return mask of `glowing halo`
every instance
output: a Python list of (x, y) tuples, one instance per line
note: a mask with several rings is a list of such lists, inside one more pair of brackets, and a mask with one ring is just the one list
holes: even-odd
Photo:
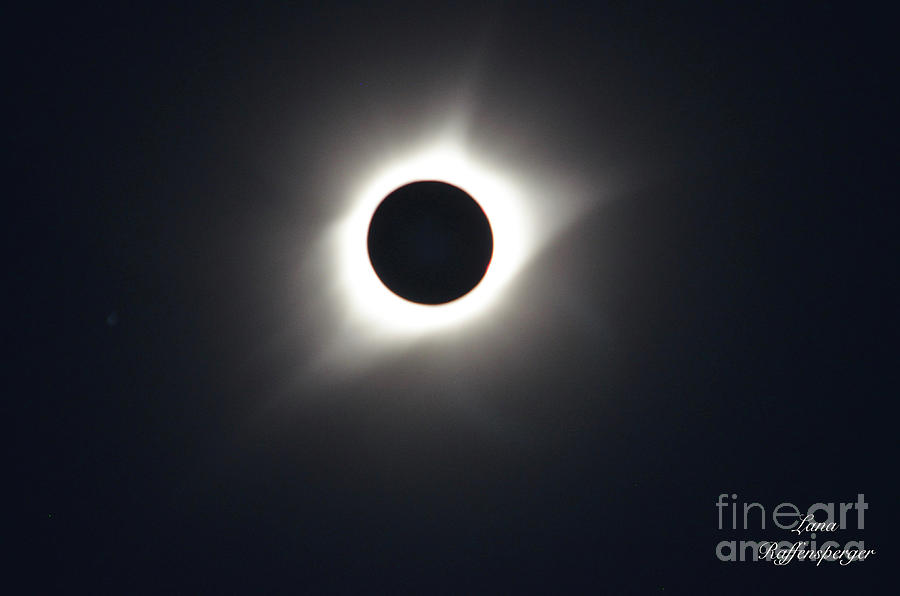
[[(485, 314), (501, 300), (505, 288), (526, 261), (534, 246), (532, 221), (522, 194), (509, 177), (477, 161), (459, 143), (441, 142), (396, 160), (375, 170), (361, 186), (348, 216), (337, 225), (335, 241), (335, 271), (340, 292), (349, 312), (356, 319), (382, 334), (411, 337), (466, 323)], [(482, 281), (466, 295), (449, 303), (437, 305), (423, 305), (404, 300), (385, 287), (371, 266), (366, 245), (368, 225), (377, 206), (391, 192), (401, 186), (418, 180), (435, 180), (447, 182), (464, 190), (478, 202), (488, 217), (494, 236), (494, 250), (491, 263)]]

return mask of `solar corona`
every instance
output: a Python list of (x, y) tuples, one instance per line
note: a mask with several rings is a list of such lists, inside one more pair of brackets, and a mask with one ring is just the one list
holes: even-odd
[(501, 301), (512, 278), (519, 273), (537, 245), (528, 198), (511, 175), (477, 157), (453, 140), (435, 142), (379, 162), (363, 177), (343, 218), (337, 224), (332, 235), (336, 288), (347, 316), (357, 323), (356, 329), (365, 330), (381, 339), (409, 337), (460, 327), (481, 318)]

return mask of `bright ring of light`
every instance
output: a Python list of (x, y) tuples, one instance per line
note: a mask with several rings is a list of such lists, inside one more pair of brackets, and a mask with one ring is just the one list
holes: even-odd
[[(468, 322), (482, 315), (498, 303), (507, 284), (520, 269), (530, 252), (531, 225), (520, 194), (507, 177), (476, 162), (457, 144), (444, 143), (395, 161), (375, 171), (359, 192), (350, 215), (338, 225), (336, 241), (338, 283), (351, 313), (374, 330), (393, 335), (417, 335)], [(375, 209), (388, 194), (402, 185), (419, 180), (437, 180), (446, 182), (464, 190), (480, 204), (490, 223), (494, 237), (494, 250), (490, 266), (481, 282), (465, 296), (446, 304), (434, 305), (417, 304), (400, 298), (383, 285), (369, 262), (366, 242), (368, 226)]]

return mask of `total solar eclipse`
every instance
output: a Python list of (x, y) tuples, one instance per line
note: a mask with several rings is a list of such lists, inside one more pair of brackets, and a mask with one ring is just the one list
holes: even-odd
[(435, 305), (453, 301), (470, 292), (483, 278), (491, 261), (493, 249), (493, 236), (490, 224), (480, 205), (465, 191), (448, 183), (437, 181), (417, 181), (399, 187), (384, 198), (374, 212), (368, 230), (367, 243), (370, 262), (380, 281), (396, 295), (415, 303)]

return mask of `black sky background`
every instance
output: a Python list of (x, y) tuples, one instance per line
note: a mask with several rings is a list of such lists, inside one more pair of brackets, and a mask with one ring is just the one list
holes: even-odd
[[(895, 255), (888, 240), (894, 198), (886, 171), (897, 158), (888, 111), (890, 42), (884, 16), (829, 3), (787, 8), (576, 4), (322, 5), (39, 8), (6, 14), (9, 212), (7, 308), (12, 438), (9, 522), (22, 530), (19, 571), (40, 591), (107, 593), (784, 593), (797, 587), (881, 593), (894, 555), (888, 513), (895, 504)], [(360, 375), (318, 383), (291, 382), (320, 348), (322, 330), (297, 313), (323, 299), (315, 286), (288, 291), (298, 265), (288, 246), (315, 242), (343, 197), (329, 197), (328, 175), (353, 168), (373, 114), (401, 137), (458, 92), (473, 99), (474, 129), (521, 132), (522, 143), (548, 143), (556, 163), (585, 180), (611, 169), (631, 176), (627, 192), (585, 214), (537, 256), (514, 287), (517, 314), (500, 313), (489, 343), (453, 348), (477, 357), (449, 360), (439, 337), (414, 352), (390, 356)], [(765, 540), (770, 532), (717, 531), (715, 498), (731, 492), (769, 506), (868, 499), (866, 529), (836, 539), (861, 539), (878, 554), (850, 567), (719, 562), (713, 549), (721, 539)], [(294, 399), (271, 405), (287, 386)]]

